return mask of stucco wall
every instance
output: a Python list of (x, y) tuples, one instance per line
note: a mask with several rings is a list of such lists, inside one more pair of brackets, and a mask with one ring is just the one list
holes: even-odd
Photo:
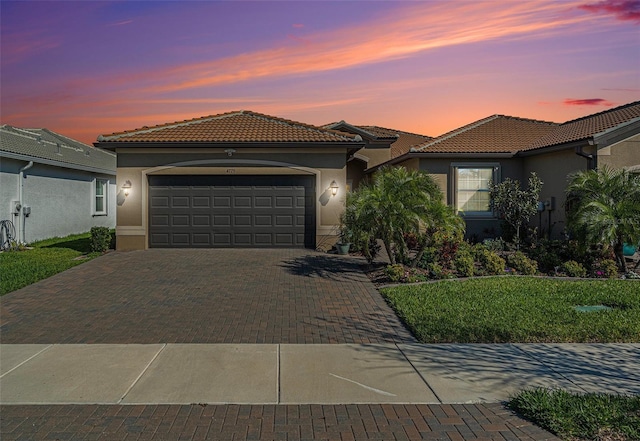
[(565, 191), (568, 180), (568, 175), (574, 172), (587, 169), (587, 160), (575, 154), (574, 149), (568, 149), (524, 158), (524, 180), (527, 180), (531, 172), (535, 171), (543, 183), (540, 195), (540, 201), (550, 200), (551, 196), (555, 198), (555, 209), (543, 213), (531, 219), (530, 226), (538, 227), (541, 234), (547, 235), (550, 229), (552, 238), (561, 238), (566, 228), (565, 203)]
[[(148, 207), (147, 196), (149, 175), (168, 174), (191, 175), (312, 175), (316, 177), (316, 197), (317, 201), (316, 222), (316, 242), (318, 247), (329, 248), (335, 243), (339, 217), (344, 208), (347, 178), (346, 152), (345, 148), (332, 148), (309, 149), (303, 151), (287, 149), (243, 149), (230, 157), (221, 149), (197, 149), (175, 151), (154, 149), (117, 149), (118, 159), (117, 181), (119, 190), (128, 179), (133, 186), (127, 198), (119, 191), (117, 217), (117, 246), (119, 250), (142, 249), (148, 247)], [(334, 179), (339, 187), (337, 195), (331, 196), (329, 187)]]
[[(20, 229), (24, 228), (24, 238), (26, 243), (57, 236), (62, 237), (71, 234), (87, 232), (94, 226), (115, 227), (116, 215), (116, 195), (115, 176), (98, 175), (87, 172), (34, 163), (33, 167), (24, 172), (23, 185), (23, 206), (31, 206), (31, 215), (22, 218), (11, 214), (11, 201), (18, 200), (18, 191), (19, 169), (28, 163), (3, 157), (0, 163), (0, 219), (11, 219), (16, 227), (16, 233), (20, 235)], [(107, 215), (94, 216), (93, 211), (94, 177), (109, 180), (107, 200)]]
[(613, 168), (630, 168), (635, 167), (635, 169), (640, 168), (640, 134), (637, 134), (613, 145), (598, 149), (598, 166), (609, 166)]
[[(522, 179), (522, 161), (519, 159), (475, 159), (453, 158), (420, 158), (419, 169), (427, 172), (432, 175), (442, 190), (448, 204), (453, 206), (454, 202), (451, 173), (453, 164), (463, 164), (467, 165), (476, 164), (480, 165), (485, 164), (499, 164), (501, 178)], [(488, 237), (493, 237), (501, 234), (500, 224), (500, 220), (493, 218), (464, 216), (466, 227), (466, 234), (467, 238), (472, 238), (476, 240), (481, 240)]]

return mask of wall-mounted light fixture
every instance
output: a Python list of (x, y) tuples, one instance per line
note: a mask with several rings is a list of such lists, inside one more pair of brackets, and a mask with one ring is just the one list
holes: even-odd
[(226, 152), (229, 157), (230, 157), (237, 151), (234, 149), (231, 148), (223, 150)]
[(338, 185), (334, 179), (331, 183), (329, 188), (330, 188), (332, 196), (335, 196), (337, 193), (339, 188)]
[(128, 196), (132, 187), (132, 184), (130, 180), (128, 180), (122, 185), (122, 189), (123, 191), (125, 196)]

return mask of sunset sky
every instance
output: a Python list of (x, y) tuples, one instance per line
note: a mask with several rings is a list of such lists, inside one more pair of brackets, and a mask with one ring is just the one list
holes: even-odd
[(1, 7), (1, 123), (24, 127), (45, 127), (90, 144), (101, 134), (236, 110), (250, 110), (318, 125), (341, 120), (354, 124), (376, 125), (434, 136), (495, 113), (561, 122), (640, 99), (640, 0), (535, 0), (361, 1), (69, 1), (2, 1)]

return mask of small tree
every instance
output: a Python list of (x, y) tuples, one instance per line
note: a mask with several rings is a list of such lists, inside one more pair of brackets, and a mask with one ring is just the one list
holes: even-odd
[(515, 242), (518, 249), (521, 241), (520, 232), (522, 224), (528, 221), (537, 211), (539, 196), (540, 191), (543, 183), (533, 171), (528, 179), (528, 189), (521, 189), (519, 181), (508, 178), (499, 184), (491, 183), (490, 188), (491, 208), (499, 213), (503, 218), (516, 232)]

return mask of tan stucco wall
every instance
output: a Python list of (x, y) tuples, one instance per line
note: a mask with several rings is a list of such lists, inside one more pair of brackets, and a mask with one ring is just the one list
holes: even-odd
[(390, 152), (390, 148), (380, 148), (376, 149), (372, 148), (363, 148), (357, 152), (358, 154), (366, 157), (369, 159), (367, 167), (370, 168), (383, 163), (391, 159)]
[[(574, 148), (524, 158), (524, 180), (527, 180), (531, 172), (535, 171), (543, 183), (539, 200), (544, 201), (555, 197), (555, 209), (551, 210), (550, 217), (548, 211), (543, 212), (541, 217), (537, 216), (531, 219), (530, 226), (539, 228), (539, 231), (548, 234), (550, 225), (552, 239), (561, 237), (566, 227), (565, 204), (566, 199), (565, 192), (569, 174), (587, 169), (587, 159), (576, 155)], [(585, 153), (590, 153), (589, 149), (585, 146)]]
[[(318, 246), (326, 248), (332, 246), (336, 239), (336, 228), (339, 222), (339, 217), (344, 209), (347, 179), (346, 153), (344, 149), (331, 149), (309, 149), (300, 154), (292, 153), (290, 149), (273, 149), (273, 153), (286, 153), (289, 166), (279, 165), (269, 166), (264, 162), (270, 160), (272, 151), (267, 154), (264, 149), (255, 149), (253, 154), (244, 149), (241, 157), (243, 161), (260, 161), (260, 166), (243, 165), (239, 166), (220, 149), (208, 149), (214, 165), (199, 164), (191, 166), (156, 165), (149, 167), (129, 167), (124, 164), (144, 161), (144, 155), (154, 153), (163, 155), (169, 152), (165, 149), (128, 149), (118, 152), (119, 158), (117, 173), (118, 198), (116, 235), (118, 250), (146, 249), (148, 245), (148, 203), (147, 198), (149, 175), (311, 175), (316, 177), (316, 197), (317, 201), (316, 222), (316, 241)], [(181, 162), (191, 160), (188, 152), (172, 150), (171, 155), (179, 154)], [(129, 195), (125, 197), (121, 190), (123, 183), (129, 179), (132, 185)], [(329, 188), (334, 179), (338, 185), (338, 193), (332, 197)], [(192, 150), (198, 157), (200, 162), (207, 161), (201, 159), (204, 150)], [(229, 166), (225, 165), (223, 161), (229, 161)]]
[(636, 168), (640, 167), (640, 134), (639, 134), (607, 147), (598, 149), (598, 166), (608, 166), (614, 168)]

